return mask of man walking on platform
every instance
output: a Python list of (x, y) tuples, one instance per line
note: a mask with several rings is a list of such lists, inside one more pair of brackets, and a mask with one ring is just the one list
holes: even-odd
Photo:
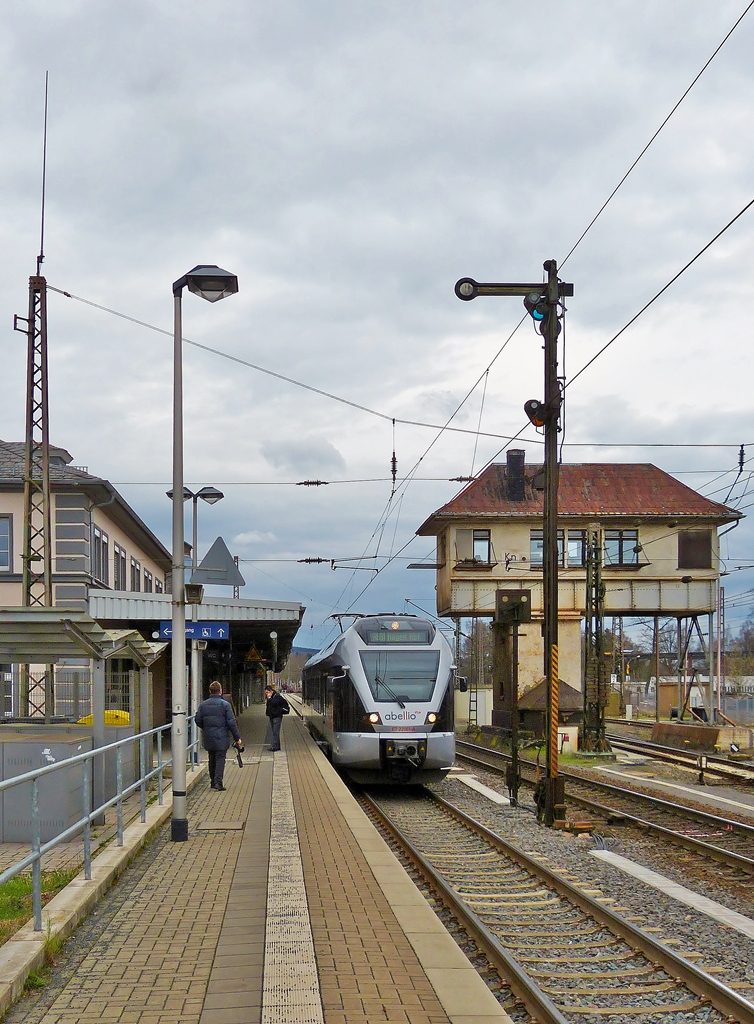
[(224, 791), (223, 778), (227, 751), (230, 746), (230, 735), (232, 734), (236, 747), (241, 747), (241, 738), (231, 706), (222, 696), (222, 687), (218, 681), (213, 681), (209, 686), (210, 696), (197, 709), (195, 720), (197, 725), (203, 732), (203, 744), (208, 753), (210, 782), (213, 790)]
[(280, 751), (280, 732), (282, 721), (282, 717), (290, 712), (290, 706), (284, 697), (279, 693), (275, 689), (272, 685), (268, 685), (265, 689), (266, 707), (266, 714), (270, 721), (271, 738), (270, 751)]

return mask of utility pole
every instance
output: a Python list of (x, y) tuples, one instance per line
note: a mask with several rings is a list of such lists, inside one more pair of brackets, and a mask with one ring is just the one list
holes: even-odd
[(544, 428), (545, 468), (545, 481), (543, 516), (543, 607), (544, 671), (547, 688), (547, 746), (544, 800), (544, 822), (549, 825), (564, 818), (564, 783), (558, 772), (558, 725), (559, 721), (558, 668), (558, 549), (557, 506), (559, 471), (557, 447), (561, 404), (561, 392), (558, 378), (557, 343), (563, 313), (562, 298), (573, 295), (573, 285), (559, 281), (556, 260), (548, 260), (542, 265), (548, 278), (545, 283), (532, 284), (512, 283), (479, 283), (469, 278), (460, 279), (454, 288), (458, 299), (469, 301), (481, 295), (517, 295), (523, 297), (525, 306), (544, 339), (544, 401), (529, 400), (524, 407), (527, 416), (535, 426)]

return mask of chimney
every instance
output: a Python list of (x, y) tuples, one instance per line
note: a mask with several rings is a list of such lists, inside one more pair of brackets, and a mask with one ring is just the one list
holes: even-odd
[(523, 501), (525, 498), (525, 450), (509, 450), (507, 453), (507, 496), (510, 501)]

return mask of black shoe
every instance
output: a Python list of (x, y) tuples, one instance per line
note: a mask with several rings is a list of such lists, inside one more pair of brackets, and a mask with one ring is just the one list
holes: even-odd
[(218, 786), (216, 786), (213, 788), (217, 791), (226, 791), (226, 787), (222, 785)]

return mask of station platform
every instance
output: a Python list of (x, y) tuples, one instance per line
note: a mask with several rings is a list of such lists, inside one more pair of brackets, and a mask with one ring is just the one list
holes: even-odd
[[(213, 791), (203, 778), (189, 796), (189, 840), (179, 844), (169, 842), (169, 824), (155, 842), (151, 863), (83, 953), (74, 972), (65, 972), (41, 1012), (28, 1012), (22, 1000), (8, 1015), (7, 1021), (35, 1020), (42, 1024), (74, 1024), (94, 1020), (124, 1024), (411, 1024), (488, 1024), (511, 1021), (294, 714), (283, 720), (282, 751), (273, 753), (265, 748), (267, 721), (261, 706), (242, 714), (239, 723), (246, 746), (243, 769), (228, 758), (224, 792)], [(105, 906), (127, 879), (129, 871), (103, 899)]]

